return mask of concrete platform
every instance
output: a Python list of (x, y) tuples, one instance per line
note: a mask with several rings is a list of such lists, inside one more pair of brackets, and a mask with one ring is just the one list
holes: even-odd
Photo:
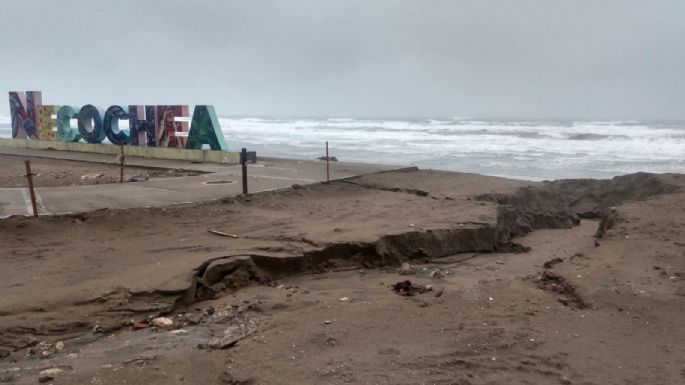
[[(204, 173), (197, 176), (152, 179), (148, 181), (84, 186), (36, 188), (39, 215), (53, 215), (91, 211), (105, 208), (116, 209), (163, 206), (224, 198), (242, 194), (241, 166), (212, 163), (194, 163), (186, 161), (127, 157), (127, 164), (140, 167), (190, 170)], [(258, 163), (248, 165), (248, 188), (250, 193), (285, 188), (295, 184), (309, 184), (326, 180), (326, 162), (271, 158), (260, 158)], [(116, 159), (110, 155), (44, 150), (9, 148), (0, 147), (0, 154), (93, 162), (116, 163)], [(32, 215), (30, 197), (27, 188), (0, 188), (0, 218), (16, 215)], [(402, 169), (396, 166), (379, 165), (339, 162), (330, 162), (331, 180)]]

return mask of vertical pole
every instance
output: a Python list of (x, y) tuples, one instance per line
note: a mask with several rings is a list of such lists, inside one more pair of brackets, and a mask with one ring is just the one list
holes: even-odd
[(326, 182), (328, 183), (330, 182), (330, 178), (329, 159), (329, 150), (328, 141), (326, 141)]
[(120, 145), (120, 183), (124, 183), (124, 167), (125, 161), (124, 150), (123, 145)]
[(30, 166), (30, 161), (26, 160), (25, 162), (28, 184), (32, 205), (33, 213), (34, 217), (37, 217), (38, 215), (36, 200), (33, 183), (32, 178), (32, 174)]
[(240, 159), (242, 167), (242, 186), (243, 194), (247, 194), (248, 193), (247, 176), (247, 153), (246, 148), (242, 148), (241, 155), (241, 159)]

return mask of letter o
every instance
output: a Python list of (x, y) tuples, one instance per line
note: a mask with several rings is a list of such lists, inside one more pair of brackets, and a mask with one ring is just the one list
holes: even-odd
[(78, 129), (81, 136), (86, 142), (95, 144), (100, 143), (107, 137), (103, 125), (102, 116), (104, 115), (102, 110), (92, 105), (89, 104), (82, 107), (78, 115)]

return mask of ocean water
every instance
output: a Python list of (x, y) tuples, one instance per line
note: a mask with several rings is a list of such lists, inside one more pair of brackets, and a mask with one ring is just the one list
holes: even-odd
[[(660, 173), (671, 172), (685, 173), (685, 122), (640, 121), (516, 121), (453, 119), (402, 120), (398, 119), (312, 119), (258, 118), (219, 118), (229, 149), (236, 150), (245, 147), (261, 156), (314, 159), (325, 154), (325, 141), (329, 142), (330, 155), (342, 161), (408, 165), (414, 165), (423, 168), (469, 172), (531, 180), (570, 178), (606, 178), (640, 171)], [(9, 117), (0, 117), (0, 137), (10, 137)]]

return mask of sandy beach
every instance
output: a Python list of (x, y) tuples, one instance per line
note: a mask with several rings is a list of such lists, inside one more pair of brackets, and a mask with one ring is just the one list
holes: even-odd
[[(450, 172), (420, 170), (369, 175), (325, 184), (318, 183), (218, 200), (155, 208), (97, 211), (79, 214), (33, 218), (13, 216), (0, 221), (0, 382), (29, 385), (44, 381), (60, 384), (591, 384), (681, 384), (685, 379), (685, 331), (681, 326), (685, 315), (685, 177), (677, 174), (632, 174), (608, 180), (524, 181)], [(75, 177), (92, 171), (83, 161), (68, 179), (45, 172), (44, 177), (79, 183)], [(18, 182), (2, 175), (0, 187), (14, 187)]]

